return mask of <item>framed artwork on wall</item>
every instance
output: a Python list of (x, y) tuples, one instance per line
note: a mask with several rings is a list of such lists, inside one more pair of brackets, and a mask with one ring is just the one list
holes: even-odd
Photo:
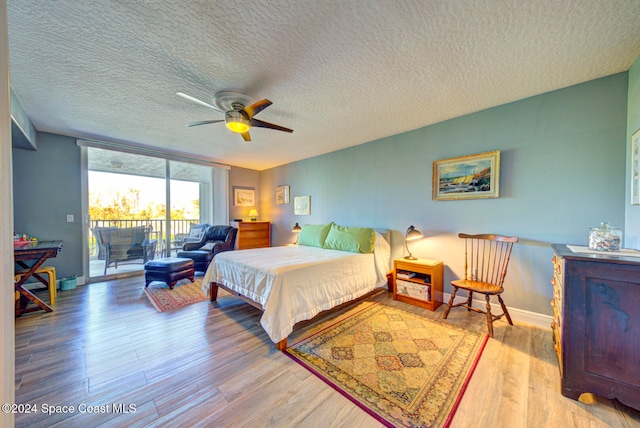
[(281, 185), (283, 186), (277, 186), (276, 189), (276, 204), (289, 204), (289, 186), (285, 185)]
[(310, 196), (298, 196), (294, 197), (294, 215), (310, 215)]
[(640, 164), (640, 128), (632, 135), (631, 148), (631, 205), (640, 205)]
[(483, 153), (433, 161), (432, 194), (432, 200), (455, 200), (489, 198), (499, 198), (499, 191), (500, 150)]
[(233, 186), (233, 206), (255, 206), (255, 188), (251, 187), (247, 187)]

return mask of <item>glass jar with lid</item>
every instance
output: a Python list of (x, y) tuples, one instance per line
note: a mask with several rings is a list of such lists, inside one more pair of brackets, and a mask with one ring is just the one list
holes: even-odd
[(622, 232), (620, 228), (611, 226), (606, 222), (601, 222), (600, 226), (590, 228), (589, 235), (589, 249), (600, 251), (619, 251), (621, 246), (622, 236)]

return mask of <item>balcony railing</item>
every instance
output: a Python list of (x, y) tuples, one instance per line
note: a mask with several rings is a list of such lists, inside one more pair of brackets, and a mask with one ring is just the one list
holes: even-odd
[[(156, 253), (160, 256), (165, 254), (167, 247), (166, 224), (166, 220), (154, 219), (145, 220), (129, 219), (101, 220), (90, 220), (90, 230), (96, 227), (112, 227), (125, 228), (141, 226), (151, 227), (151, 234), (149, 238), (157, 240)], [(171, 236), (168, 241), (170, 243), (176, 240), (176, 235), (184, 234), (188, 234), (190, 230), (190, 224), (195, 223), (200, 223), (200, 219), (183, 219), (179, 220), (171, 220)], [(88, 234), (89, 244), (89, 253), (91, 258), (97, 257), (98, 251), (95, 237), (91, 232)]]

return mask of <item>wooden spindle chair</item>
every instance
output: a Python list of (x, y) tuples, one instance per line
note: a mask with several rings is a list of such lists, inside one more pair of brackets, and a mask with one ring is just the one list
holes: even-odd
[[(513, 325), (511, 318), (501, 296), (504, 290), (503, 284), (509, 262), (513, 244), (518, 242), (519, 238), (492, 234), (486, 234), (472, 235), (460, 233), (458, 237), (465, 240), (465, 250), (464, 279), (452, 281), (453, 290), (443, 316), (446, 319), (452, 307), (463, 307), (470, 311), (486, 314), (489, 335), (493, 338), (493, 321), (500, 319), (505, 316), (509, 324)], [(473, 293), (480, 293), (485, 295), (486, 305), (486, 311), (472, 307)], [(490, 299), (491, 295), (496, 295), (504, 313), (494, 316), (491, 311)], [(453, 303), (458, 289), (468, 290), (468, 300), (457, 304)]]

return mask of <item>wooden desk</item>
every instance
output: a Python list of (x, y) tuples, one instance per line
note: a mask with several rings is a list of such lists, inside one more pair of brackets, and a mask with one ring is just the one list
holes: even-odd
[[(56, 257), (63, 245), (62, 241), (43, 241), (35, 243), (31, 243), (24, 245), (14, 247), (14, 259), (16, 263), (27, 271), (18, 282), (14, 283), (15, 290), (20, 293), (20, 303), (19, 307), (16, 311), (16, 315), (41, 310), (48, 312), (54, 311), (51, 307), (28, 290), (23, 287), (24, 284), (47, 259)], [(27, 308), (29, 302), (33, 302), (37, 307)], [(25, 262), (34, 261), (30, 266)]]

